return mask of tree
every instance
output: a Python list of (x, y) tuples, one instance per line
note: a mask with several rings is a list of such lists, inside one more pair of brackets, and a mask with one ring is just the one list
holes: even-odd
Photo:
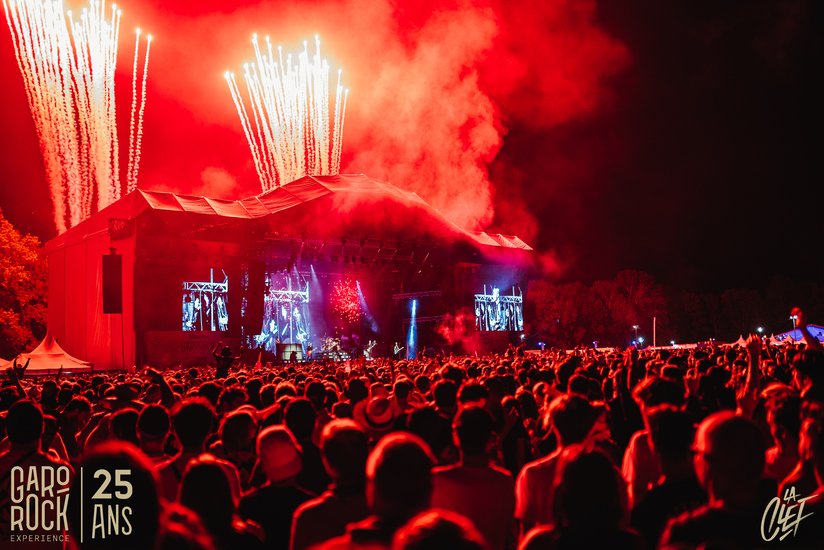
[(647, 273), (633, 270), (626, 270), (618, 273), (615, 279), (608, 281), (596, 281), (591, 289), (603, 305), (609, 318), (605, 328), (606, 341), (614, 345), (626, 345), (630, 338), (634, 334), (632, 326), (644, 322), (649, 322), (655, 316), (663, 326), (665, 318), (666, 305), (662, 288), (658, 285), (653, 277)]
[(722, 337), (728, 341), (735, 341), (740, 336), (746, 336), (750, 333), (754, 332), (758, 323), (759, 313), (762, 308), (762, 300), (759, 293), (755, 290), (742, 288), (733, 288), (724, 292), (720, 298), (721, 311), (725, 322)]
[(527, 296), (527, 303), (528, 311), (534, 321), (536, 328), (549, 328), (544, 339), (555, 347), (572, 347), (584, 341), (585, 335), (590, 330), (592, 308), (589, 303), (589, 293), (587, 287), (579, 282), (560, 285), (555, 285), (542, 281), (531, 284)]
[(0, 210), (0, 356), (11, 357), (34, 348), (45, 333), (47, 321), (47, 265), (39, 239), (29, 235), (23, 236), (7, 221)]

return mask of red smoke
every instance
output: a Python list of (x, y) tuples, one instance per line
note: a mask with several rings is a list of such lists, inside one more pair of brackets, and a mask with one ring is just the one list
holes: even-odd
[(435, 330), (444, 340), (450, 347), (459, 343), (465, 353), (479, 349), (477, 340), (478, 336), (475, 326), (475, 317), (469, 308), (458, 311), (456, 315), (442, 321), (436, 326)]
[(124, 0), (119, 62), (118, 103), (121, 143), (126, 139), (131, 61), (135, 26), (154, 35), (139, 187), (236, 198), (259, 192), (260, 188), (246, 141), (223, 74), (227, 69), (241, 76), (243, 63), (253, 61), (252, 33), (271, 37), (272, 42), (295, 55), (319, 33), (322, 55), (329, 60), (333, 72), (342, 67), (344, 85), (350, 89), (343, 146), (342, 173), (363, 173), (414, 191), (456, 223), (469, 229), (486, 228), (499, 208), (498, 221), (534, 238), (536, 223), (524, 214), (522, 205), (535, 190), (533, 182), (514, 182), (507, 170), (489, 176), (488, 167), (500, 149), (509, 123), (545, 128), (591, 115), (606, 101), (608, 78), (627, 64), (627, 50), (597, 27), (594, 0), (490, 1), (331, 0), (287, 3), (269, 1), (232, 3), (194, 2), (179, 4), (165, 0)]

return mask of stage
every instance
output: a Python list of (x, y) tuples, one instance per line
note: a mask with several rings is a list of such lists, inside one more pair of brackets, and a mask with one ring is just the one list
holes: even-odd
[(523, 331), (523, 296), (526, 291), (528, 245), (516, 237), (468, 231), (454, 225), (415, 194), (361, 175), (308, 176), (255, 197), (233, 201), (137, 190), (47, 243), (50, 282), (49, 325), (60, 345), (70, 354), (94, 363), (96, 369), (117, 369), (143, 365), (206, 364), (218, 343), (247, 349), (245, 360), (253, 362), (258, 356), (280, 360), (315, 358), (343, 360), (368, 353), (370, 357), (393, 356), (395, 347), (405, 348), (398, 356), (411, 357), (429, 350), (466, 346), (468, 341), (502, 343), (502, 338), (476, 338), (480, 333), (502, 332), (515, 335)]

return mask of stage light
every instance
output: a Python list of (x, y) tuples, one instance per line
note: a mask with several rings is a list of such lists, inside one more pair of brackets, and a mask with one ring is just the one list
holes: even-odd
[(757, 330), (760, 333), (764, 332), (763, 331), (763, 327), (758, 327)]
[(368, 258), (364, 257), (361, 257), (361, 263), (365, 265), (368, 264)]
[(638, 341), (641, 343), (645, 342), (644, 341), (643, 337), (639, 337)]

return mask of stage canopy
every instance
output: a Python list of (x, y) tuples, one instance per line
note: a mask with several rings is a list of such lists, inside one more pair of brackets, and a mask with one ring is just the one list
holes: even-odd
[[(49, 265), (49, 326), (54, 336), (70, 354), (93, 363), (96, 370), (131, 367), (143, 361), (149, 332), (162, 331), (146, 321), (161, 311), (180, 316), (181, 304), (148, 300), (147, 287), (171, 273), (189, 273), (198, 269), (226, 269), (222, 275), (241, 281), (252, 265), (285, 272), (315, 257), (329, 273), (382, 272), (385, 279), (416, 277), (427, 260), (431, 269), (442, 258), (476, 267), (461, 266), (461, 277), (480, 277), (471, 270), (483, 265), (507, 266), (514, 274), (525, 267), (531, 247), (517, 237), (462, 229), (413, 192), (361, 175), (307, 176), (261, 194), (236, 201), (137, 189), (45, 244)], [(229, 300), (236, 319), (241, 319), (241, 295)], [(123, 298), (121, 307), (105, 308), (104, 296)], [(264, 272), (261, 268), (258, 284), (261, 297), (264, 292)], [(233, 284), (233, 292), (241, 292), (241, 284)]]
[[(80, 224), (48, 242), (46, 246), (47, 252), (80, 243), (110, 231), (109, 220), (116, 219), (122, 222), (132, 221), (148, 210), (193, 215), (200, 218), (215, 217), (227, 220), (255, 220), (290, 211), (299, 211), (301, 206), (327, 199), (328, 204), (319, 205), (312, 213), (315, 217), (320, 210), (328, 216), (333, 208), (338, 216), (344, 211), (355, 211), (355, 206), (370, 205), (390, 201), (400, 206), (422, 210), (444, 230), (467, 239), (474, 244), (505, 250), (532, 251), (531, 247), (516, 236), (465, 230), (457, 226), (413, 192), (403, 190), (387, 182), (381, 182), (361, 174), (357, 175), (306, 176), (257, 196), (234, 201), (157, 191), (136, 190)], [(319, 225), (325, 220), (315, 218)]]
[[(92, 363), (82, 361), (68, 354), (61, 348), (48, 329), (45, 338), (32, 352), (20, 354), (16, 358), (18, 366), (24, 366), (29, 359), (31, 360), (25, 373), (27, 376), (48, 375), (57, 373), (62, 366), (64, 374), (92, 372)], [(8, 367), (13, 365), (14, 358), (2, 367)]]

